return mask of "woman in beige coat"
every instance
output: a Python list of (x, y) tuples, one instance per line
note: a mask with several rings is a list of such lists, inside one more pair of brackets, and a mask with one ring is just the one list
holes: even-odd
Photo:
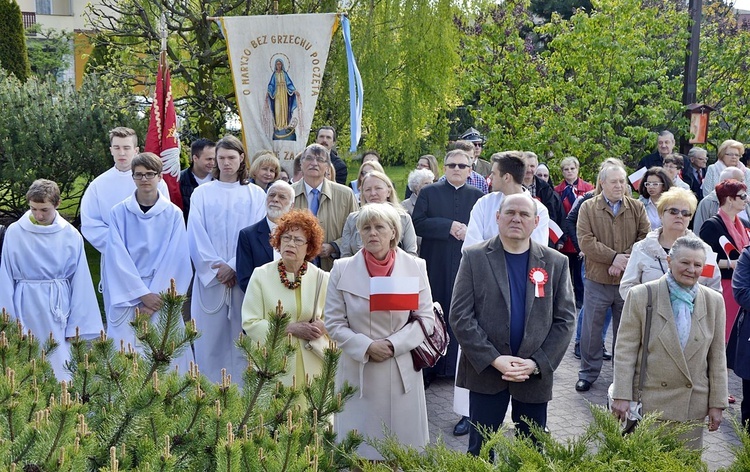
[(674, 422), (696, 422), (696, 426), (685, 438), (689, 447), (700, 449), (702, 445), (702, 421), (708, 416), (708, 431), (716, 431), (721, 423), (723, 410), (727, 405), (727, 377), (724, 345), (725, 313), (722, 295), (697, 283), (706, 259), (706, 249), (702, 241), (692, 236), (684, 236), (675, 241), (668, 257), (669, 271), (658, 280), (634, 287), (630, 290), (626, 299), (618, 335), (614, 365), (613, 414), (623, 420), (629, 408), (629, 401), (637, 401), (648, 297), (648, 286), (652, 291), (652, 317), (648, 349), (647, 366), (643, 390), (641, 395), (643, 412), (660, 412), (662, 420)]
[[(401, 444), (421, 449), (429, 442), (426, 402), (421, 372), (414, 370), (410, 351), (423, 342), (425, 336), (418, 323), (409, 322), (410, 308), (421, 318), (429, 334), (434, 328), (431, 294), (424, 261), (409, 255), (396, 247), (401, 233), (400, 215), (390, 204), (375, 203), (364, 206), (357, 219), (357, 227), (365, 246), (353, 256), (336, 261), (330, 275), (325, 310), (325, 326), (331, 337), (342, 351), (336, 379), (337, 387), (346, 382), (357, 387), (359, 392), (344, 404), (344, 410), (334, 417), (334, 428), (340, 441), (349, 431), (356, 430), (367, 438), (383, 439), (386, 428)], [(410, 302), (397, 309), (388, 295), (389, 291), (375, 288), (378, 282), (395, 285)], [(379, 460), (383, 457), (369, 444), (363, 444), (357, 452), (368, 460)]]

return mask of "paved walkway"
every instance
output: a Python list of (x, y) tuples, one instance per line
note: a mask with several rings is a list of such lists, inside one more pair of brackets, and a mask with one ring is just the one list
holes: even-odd
[[(577, 393), (574, 388), (580, 363), (573, 355), (572, 343), (555, 375), (553, 398), (549, 405), (548, 416), (548, 427), (555, 438), (562, 441), (582, 434), (592, 419), (588, 406), (589, 402), (601, 405), (606, 405), (606, 390), (612, 381), (613, 372), (611, 362), (605, 362), (600, 378), (595, 382), (589, 392)], [(453, 380), (439, 379), (432, 383), (426, 391), (430, 434), (433, 443), (440, 436), (447, 446), (458, 451), (466, 451), (468, 443), (468, 436), (454, 437), (451, 430), (459, 417), (453, 412)], [(711, 471), (730, 465), (735, 460), (731, 447), (740, 443), (727, 419), (733, 417), (740, 418), (741, 380), (730, 371), (729, 376), (729, 392), (737, 398), (737, 403), (730, 405), (724, 414), (724, 421), (718, 432), (710, 433), (704, 432), (704, 449), (703, 458)]]

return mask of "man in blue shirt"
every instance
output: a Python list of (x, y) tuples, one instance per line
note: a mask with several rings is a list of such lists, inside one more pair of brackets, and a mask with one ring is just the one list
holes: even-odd
[(501, 426), (509, 404), (512, 400), (512, 416), (518, 434), (531, 435), (530, 422), (545, 428), (547, 417), (547, 406), (552, 396), (553, 374), (561, 361), (572, 335), (575, 309), (575, 299), (571, 283), (567, 257), (552, 249), (532, 241), (530, 237), (538, 221), (535, 203), (526, 193), (505, 196), (497, 213), (498, 236), (464, 250), (453, 292), (450, 314), (450, 320), (455, 337), (462, 348), (455, 385), (470, 390), (470, 410), (469, 454), (479, 455), (483, 439), (477, 428), (481, 425), (495, 431)]

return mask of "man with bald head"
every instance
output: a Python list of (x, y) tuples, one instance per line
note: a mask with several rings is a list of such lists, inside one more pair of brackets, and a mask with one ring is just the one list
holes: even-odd
[(575, 305), (567, 257), (530, 239), (539, 219), (534, 200), (526, 193), (506, 195), (496, 213), (498, 235), (482, 243), (464, 249), (453, 292), (450, 314), (450, 323), (463, 352), (459, 362), (456, 385), (470, 390), (470, 419), (469, 454), (479, 455), (483, 439), (477, 428), (481, 425), (495, 431), (501, 426), (510, 401), (517, 434), (530, 435), (530, 423), (545, 428), (547, 418), (547, 405), (552, 396), (553, 374), (561, 361), (572, 335)]

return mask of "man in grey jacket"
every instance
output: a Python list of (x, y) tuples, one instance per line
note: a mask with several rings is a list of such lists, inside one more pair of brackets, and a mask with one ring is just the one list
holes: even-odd
[(512, 399), (512, 416), (519, 434), (530, 435), (530, 422), (545, 428), (547, 417), (547, 405), (552, 396), (553, 374), (561, 361), (572, 336), (575, 302), (566, 256), (530, 240), (538, 220), (535, 203), (527, 194), (506, 195), (497, 213), (498, 236), (464, 250), (454, 288), (450, 314), (450, 321), (463, 352), (459, 362), (456, 385), (470, 390), (470, 431), (468, 453), (479, 455), (483, 439), (477, 428), (480, 424), (495, 431), (501, 426), (509, 403)]

